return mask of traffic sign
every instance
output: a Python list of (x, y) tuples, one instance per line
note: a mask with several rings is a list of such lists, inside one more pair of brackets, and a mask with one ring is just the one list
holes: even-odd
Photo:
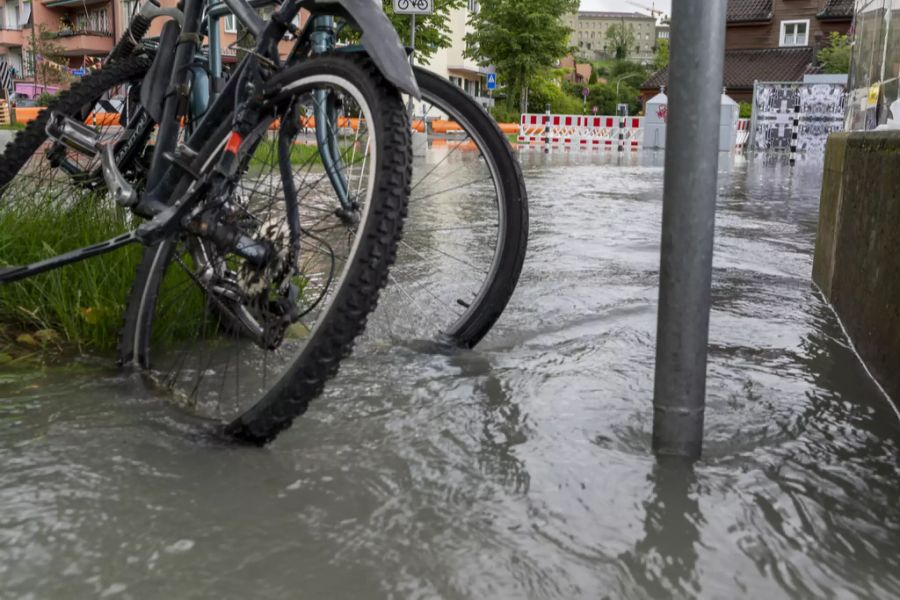
[(590, 89), (586, 87), (582, 89), (582, 94), (585, 100), (587, 99), (590, 94)]
[(434, 11), (434, 5), (433, 0), (393, 0), (393, 8), (395, 14), (414, 15), (431, 15)]
[(495, 90), (497, 86), (497, 78), (496, 73), (488, 73), (487, 76), (487, 90)]

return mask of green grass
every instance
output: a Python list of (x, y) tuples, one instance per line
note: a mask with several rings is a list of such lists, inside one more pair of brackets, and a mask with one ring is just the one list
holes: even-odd
[[(277, 168), (278, 162), (277, 143), (271, 142), (264, 142), (259, 145), (256, 150), (250, 164), (251, 168)], [(314, 164), (321, 165), (321, 157), (319, 154), (317, 145), (295, 144), (291, 148), (291, 164), (295, 165), (308, 164)]]
[[(142, 250), (141, 245), (135, 244), (115, 251), (11, 284), (0, 287), (0, 363), (18, 360), (25, 356), (76, 351), (106, 354), (114, 352), (123, 320), (125, 307)], [(133, 229), (138, 223), (129, 222), (127, 211), (104, 200), (88, 197), (64, 207), (58, 202), (10, 201), (4, 210), (0, 210), (0, 265), (16, 265), (27, 264), (108, 239)], [(194, 338), (207, 311), (203, 294), (182, 269), (172, 265), (164, 278), (160, 298), (179, 310), (158, 310), (154, 323), (154, 344)]]
[(0, 130), (21, 130), (25, 129), (26, 125), (25, 123), (17, 123), (19, 122), (6, 125), (0, 124)]
[[(35, 350), (75, 348), (81, 351), (109, 352), (114, 349), (127, 297), (141, 251), (137, 245), (4, 286), (0, 296), (0, 343)], [(93, 199), (83, 199), (63, 208), (58, 201), (40, 201), (36, 199), (12, 202), (5, 198), (7, 205), (0, 213), (0, 265), (27, 264), (113, 237), (130, 230), (124, 210)]]

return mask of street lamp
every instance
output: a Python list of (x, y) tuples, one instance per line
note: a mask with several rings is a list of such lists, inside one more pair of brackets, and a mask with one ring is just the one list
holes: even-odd
[(635, 77), (641, 76), (641, 73), (634, 73), (621, 77), (617, 80), (616, 93), (616, 102), (618, 105), (619, 95), (620, 83), (625, 80)]

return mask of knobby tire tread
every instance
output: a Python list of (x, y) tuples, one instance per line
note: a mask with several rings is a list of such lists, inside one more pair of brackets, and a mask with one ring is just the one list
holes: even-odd
[(52, 111), (72, 116), (87, 103), (92, 102), (112, 87), (124, 84), (144, 74), (150, 66), (150, 59), (140, 55), (135, 55), (124, 60), (106, 65), (99, 71), (85, 77), (75, 84), (68, 90), (64, 91), (19, 132), (0, 157), (0, 200), (2, 200), (2, 189), (17, 175), (19, 171), (47, 139), (46, 126)]

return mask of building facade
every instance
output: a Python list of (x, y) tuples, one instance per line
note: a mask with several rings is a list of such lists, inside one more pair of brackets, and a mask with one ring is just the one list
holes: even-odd
[[(42, 44), (53, 48), (61, 56), (53, 63), (70, 73), (89, 66), (109, 53), (121, 37), (132, 16), (141, 4), (140, 0), (0, 0), (0, 62), (7, 62), (14, 69), (17, 91), (33, 97), (45, 89), (54, 92), (59, 86), (47, 86), (40, 82), (35, 86), (33, 47), (37, 47), (41, 62), (46, 59), (41, 55)], [(465, 36), (469, 29), (467, 22), (471, 13), (478, 10), (478, 0), (469, 0), (466, 5), (451, 11), (448, 32), (452, 42), (449, 48), (441, 49), (422, 66), (452, 81), (488, 108), (494, 103), (485, 85), (487, 70), (465, 56), (466, 47)], [(234, 16), (227, 16), (218, 22), (224, 63), (235, 63), (238, 26)], [(158, 36), (166, 19), (156, 19), (147, 36)], [(161, 6), (175, 6), (178, 0), (160, 0)], [(284, 42), (280, 49), (285, 56), (289, 51), (292, 43)], [(297, 24), (301, 25), (307, 15), (303, 10)]]
[[(853, 20), (853, 0), (728, 0), (725, 61), (723, 84), (731, 97), (737, 101), (751, 102), (755, 82), (790, 82), (801, 81), (805, 75), (817, 72), (817, 54), (828, 42), (830, 32), (848, 34)], [(668, 66), (655, 73), (641, 87), (641, 95), (644, 102), (658, 93), (661, 86), (668, 86)]]
[(0, 0), (0, 61), (8, 63), (15, 72), (17, 81), (24, 81), (34, 76), (34, 68), (37, 63), (43, 64), (48, 72), (53, 69), (68, 71), (84, 68), (110, 52), (116, 39), (117, 23), (121, 23), (121, 13), (125, 8), (124, 4), (120, 7), (110, 0)]
[(447, 33), (451, 40), (451, 44), (448, 48), (440, 49), (430, 59), (421, 61), (421, 66), (449, 80), (464, 90), (486, 108), (492, 106), (494, 102), (486, 87), (486, 78), (488, 70), (480, 65), (475, 61), (465, 56), (467, 45), (465, 41), (465, 35), (471, 31), (468, 21), (470, 15), (478, 11), (478, 2), (474, 0), (469, 0), (465, 6), (451, 10), (448, 23), (449, 29)]
[(614, 58), (615, 49), (608, 36), (609, 28), (615, 25), (623, 26), (633, 34), (633, 46), (628, 49), (628, 59), (646, 64), (653, 61), (656, 49), (657, 31), (657, 21), (655, 17), (633, 12), (600, 12), (583, 11), (576, 13), (572, 13), (564, 17), (564, 22), (572, 31), (568, 44), (575, 48), (578, 57), (590, 60), (600, 60)]

